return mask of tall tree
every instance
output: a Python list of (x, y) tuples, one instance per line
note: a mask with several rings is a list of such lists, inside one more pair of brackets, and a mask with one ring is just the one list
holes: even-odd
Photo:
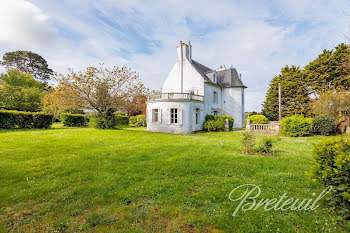
[(300, 114), (309, 115), (310, 111), (309, 103), (310, 99), (308, 95), (309, 95), (307, 88), (304, 84), (304, 75), (302, 71), (299, 67), (293, 66), (287, 66), (282, 69), (280, 75), (274, 77), (270, 83), (270, 87), (266, 95), (265, 101), (263, 105), (263, 114), (271, 120), (278, 120), (278, 111), (279, 107), (278, 100), (278, 83), (281, 83), (282, 103), (282, 117), (289, 116), (296, 114)]
[(86, 70), (76, 72), (70, 69), (67, 75), (59, 74), (56, 78), (59, 84), (58, 86), (61, 100), (68, 103), (76, 103), (80, 105), (76, 108), (87, 108), (96, 110), (101, 116), (110, 111), (115, 111), (121, 109), (126, 109), (127, 104), (131, 102), (134, 96), (141, 95), (147, 90), (142, 83), (137, 73), (126, 67), (121, 67), (105, 68), (102, 64), (98, 67), (87, 67)]
[(133, 115), (144, 114), (145, 116), (146, 112), (146, 109), (147, 95), (144, 93), (141, 94), (138, 94), (132, 97), (130, 101), (129, 100), (126, 106), (126, 108), (127, 114), (131, 116)]
[(49, 68), (47, 62), (44, 58), (37, 54), (29, 51), (15, 51), (13, 52), (8, 52), (3, 55), (3, 60), (1, 63), (5, 68), (10, 69), (17, 69), (23, 72), (29, 73), (33, 75), (35, 79), (44, 83), (47, 83), (53, 73), (53, 70)]
[(325, 50), (313, 61), (308, 64), (305, 68), (306, 82), (311, 93), (317, 96), (321, 93), (334, 89), (343, 89), (350, 90), (350, 66), (349, 68), (350, 49), (349, 45), (342, 43), (335, 48), (335, 50)]
[(331, 117), (337, 124), (339, 130), (343, 133), (344, 129), (342, 129), (342, 126), (347, 126), (350, 122), (350, 92), (345, 90), (329, 91), (323, 93), (319, 95), (319, 97), (312, 101), (312, 105), (311, 103), (313, 113), (317, 116), (324, 117)]
[(40, 111), (42, 106), (42, 100), (45, 94), (44, 88), (43, 88), (41, 83), (35, 80), (31, 74), (27, 73), (23, 73), (17, 70), (10, 70), (5, 74), (1, 75), (0, 79), (2, 83), (0, 86), (0, 103), (4, 108), (9, 109), (25, 111)]

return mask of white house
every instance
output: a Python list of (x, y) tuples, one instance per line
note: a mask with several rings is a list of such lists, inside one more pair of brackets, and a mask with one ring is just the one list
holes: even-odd
[(207, 114), (212, 114), (219, 115), (226, 114), (234, 117), (234, 127), (239, 128), (243, 127), (244, 115), (244, 90), (247, 86), (244, 86), (240, 77), (235, 68), (231, 67), (227, 69), (222, 66), (216, 70), (211, 69), (203, 65), (192, 59), (192, 47), (190, 43), (186, 44), (180, 41), (180, 45), (177, 48), (177, 59), (175, 64), (168, 75), (162, 87), (162, 93), (158, 95), (150, 96), (147, 103), (147, 131), (171, 133), (190, 133), (201, 130)]

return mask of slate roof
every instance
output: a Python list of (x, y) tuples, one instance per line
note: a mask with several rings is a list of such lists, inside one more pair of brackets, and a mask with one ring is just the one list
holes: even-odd
[(202, 75), (206, 82), (208, 82), (217, 85), (221, 87), (241, 87), (246, 88), (246, 87), (242, 82), (236, 69), (232, 67), (225, 70), (222, 70), (216, 71), (217, 79), (217, 83), (213, 83), (213, 75), (215, 70), (213, 70), (201, 64), (194, 60), (192, 60), (192, 64), (201, 75)]

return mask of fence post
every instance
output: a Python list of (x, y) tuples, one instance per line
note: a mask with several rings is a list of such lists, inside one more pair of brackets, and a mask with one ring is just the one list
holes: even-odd
[(251, 123), (250, 120), (251, 119), (247, 119), (246, 127), (246, 131), (250, 132), (251, 128), (251, 124), (249, 123)]

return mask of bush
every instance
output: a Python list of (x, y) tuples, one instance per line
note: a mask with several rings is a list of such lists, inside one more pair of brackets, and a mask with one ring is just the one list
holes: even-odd
[(52, 125), (54, 117), (53, 115), (41, 113), (33, 113), (33, 128), (50, 128), (51, 124)]
[(225, 127), (225, 122), (226, 124), (225, 120), (221, 119), (215, 119), (217, 120), (213, 120), (205, 121), (203, 124), (203, 130), (208, 131), (223, 131)]
[(64, 126), (73, 127), (77, 127), (86, 126), (88, 121), (86, 116), (81, 114), (80, 114), (62, 113), (60, 116), (61, 122), (62, 122)]
[(282, 128), (281, 133), (286, 136), (296, 137), (301, 136), (306, 136), (310, 134), (310, 131), (312, 123), (312, 118), (306, 118), (305, 119), (303, 115), (293, 115), (293, 116), (281, 119), (281, 124)]
[(206, 115), (205, 117), (205, 121), (207, 121), (214, 120), (214, 121), (218, 119), (219, 118), (215, 115)]
[(96, 128), (99, 129), (110, 129), (115, 127), (117, 123), (115, 115), (112, 110), (110, 110), (106, 112), (107, 113), (93, 115), (90, 119), (90, 127)]
[(131, 116), (129, 119), (129, 124), (130, 126), (139, 127), (143, 127), (147, 126), (147, 123), (145, 115), (139, 115), (135, 116)]
[(271, 154), (273, 151), (272, 152), (273, 144), (273, 139), (269, 137), (265, 138), (264, 138), (260, 144), (255, 148), (255, 151), (258, 152), (267, 154)]
[(234, 121), (233, 117), (232, 117), (228, 115), (221, 115), (219, 118), (219, 119), (224, 121), (225, 123), (227, 118), (229, 121), (229, 129), (232, 130), (234, 122)]
[(52, 125), (53, 121), (53, 115), (35, 112), (28, 112), (14, 111), (0, 110), (0, 128), (6, 129), (23, 128), (48, 128)]
[(350, 217), (350, 183), (349, 179), (350, 175), (350, 140), (345, 141), (342, 139), (331, 138), (333, 139), (323, 139), (319, 144), (314, 145), (313, 154), (314, 161), (308, 174), (311, 179), (321, 182), (326, 187), (333, 186), (332, 190), (330, 191), (331, 197), (330, 203), (336, 211), (338, 211), (343, 214), (348, 218)]
[(244, 120), (244, 127), (246, 124), (248, 119), (250, 119), (250, 123), (253, 124), (268, 124), (269, 122), (269, 120), (263, 115), (253, 115), (249, 117)]
[(243, 135), (242, 143), (244, 147), (244, 153), (247, 154), (252, 154), (254, 150), (253, 149), (255, 145), (255, 136), (251, 133), (247, 132), (246, 131)]
[(129, 123), (129, 117), (125, 115), (116, 115), (116, 124), (119, 125), (128, 125)]
[(135, 116), (130, 116), (129, 119), (129, 124), (132, 126), (136, 126), (137, 124), (137, 117)]
[(313, 133), (323, 135), (329, 135), (335, 132), (336, 126), (334, 120), (328, 117), (322, 117), (314, 119), (312, 127)]

